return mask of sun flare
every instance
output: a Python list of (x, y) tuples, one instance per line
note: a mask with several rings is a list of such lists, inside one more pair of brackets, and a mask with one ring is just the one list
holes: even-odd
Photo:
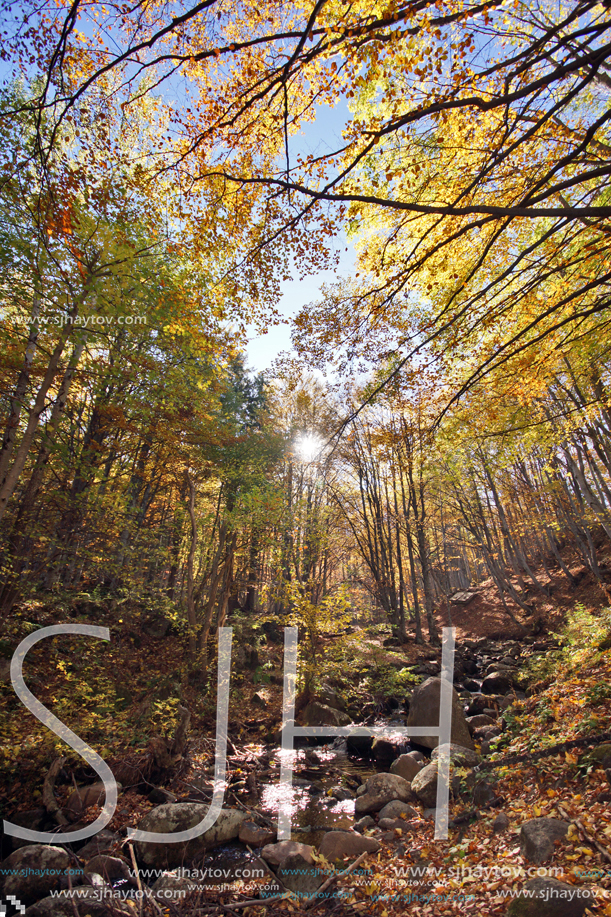
[(303, 433), (295, 440), (295, 452), (302, 461), (309, 462), (315, 459), (322, 447), (322, 439), (314, 433)]

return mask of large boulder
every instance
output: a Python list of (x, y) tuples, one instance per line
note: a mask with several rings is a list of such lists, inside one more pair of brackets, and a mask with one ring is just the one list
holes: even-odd
[(326, 726), (337, 727), (346, 726), (351, 723), (350, 717), (346, 714), (338, 710), (317, 701), (313, 701), (306, 706), (303, 715), (303, 721), (305, 726)]
[[(414, 727), (439, 726), (439, 715), (441, 684), (441, 678), (429, 678), (416, 688), (411, 696), (407, 726)], [(474, 748), (473, 743), (458, 695), (453, 686), (451, 690), (452, 704), (451, 742), (469, 748)], [(433, 749), (439, 744), (439, 738), (435, 736), (418, 736), (416, 740), (418, 744)]]
[(550, 818), (536, 818), (527, 821), (522, 824), (520, 832), (520, 847), (522, 855), (532, 863), (541, 864), (548, 860), (554, 852), (554, 842), (565, 837), (569, 828), (569, 823), (560, 819)]
[(411, 784), (413, 792), (425, 808), (435, 808), (437, 804), (437, 796), (438, 772), (437, 763), (427, 765), (416, 775)]
[(393, 774), (380, 773), (372, 776), (366, 781), (364, 793), (358, 796), (355, 803), (355, 815), (360, 816), (379, 811), (387, 803), (393, 800), (404, 802), (412, 801), (414, 797), (409, 782), (400, 776)]
[(582, 917), (586, 909), (594, 904), (595, 899), (592, 891), (586, 887), (578, 887), (550, 878), (535, 878), (526, 883), (523, 893), (512, 900), (507, 912), (508, 917)]
[(410, 782), (422, 768), (424, 764), (408, 753), (402, 755), (391, 763), (390, 772), (399, 776)]
[(11, 895), (17, 898), (24, 904), (30, 904), (49, 895), (51, 891), (59, 888), (61, 877), (65, 875), (65, 870), (71, 866), (71, 858), (65, 850), (57, 846), (49, 845), (28, 845), (15, 851), (0, 864), (0, 879), (4, 898)]
[[(137, 841), (136, 846), (139, 861), (149, 868), (172, 869), (202, 854), (207, 850), (228, 842), (238, 837), (241, 825), (247, 818), (247, 814), (234, 809), (223, 809), (214, 825), (202, 834), (190, 841), (169, 844)], [(164, 804), (154, 809), (145, 816), (138, 825), (138, 829), (158, 833), (173, 833), (193, 828), (203, 820), (209, 809), (208, 804), (188, 803)]]
[(377, 852), (380, 848), (380, 843), (373, 838), (363, 836), (359, 833), (340, 831), (332, 831), (325, 834), (318, 852), (330, 862), (347, 858), (353, 859), (365, 852), (370, 853)]

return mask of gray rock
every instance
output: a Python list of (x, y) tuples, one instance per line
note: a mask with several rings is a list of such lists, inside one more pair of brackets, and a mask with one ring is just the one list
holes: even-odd
[(428, 760), (422, 752), (416, 750), (412, 750), (407, 753), (411, 758), (424, 765), (424, 764), (428, 763)]
[(335, 690), (327, 685), (323, 685), (317, 693), (317, 699), (323, 704), (333, 709), (340, 710), (345, 712), (346, 708), (346, 702), (339, 696)]
[(58, 846), (48, 845), (28, 845), (15, 851), (0, 864), (0, 875), (3, 879), (3, 894), (15, 896), (23, 903), (27, 905), (47, 896), (51, 890), (59, 889), (61, 877), (71, 864), (71, 859), (67, 852)]
[(316, 892), (325, 880), (325, 876), (320, 868), (308, 861), (299, 852), (288, 856), (277, 872), (278, 877), (285, 887), (299, 897), (309, 897)]
[[(9, 820), (13, 823), (21, 827), (31, 830), (44, 830), (47, 819), (47, 813), (45, 808), (41, 807), (39, 808), (23, 811), (10, 816)], [(11, 836), (10, 840), (13, 851), (25, 846), (31, 846), (31, 841), (21, 838)]]
[(512, 678), (508, 673), (497, 670), (487, 675), (483, 680), (481, 689), (483, 694), (506, 694), (512, 689)]
[(495, 725), (495, 720), (490, 716), (483, 714), (476, 714), (476, 715), (465, 718), (472, 736), (474, 730), (486, 726)]
[(96, 889), (103, 889), (109, 887), (109, 884), (101, 874), (94, 872), (88, 872), (87, 874), (82, 876), (82, 881), (76, 884), (86, 885)]
[(483, 808), (490, 806), (497, 798), (494, 784), (486, 780), (481, 780), (473, 787), (473, 796), (472, 796), (474, 805)]
[[(473, 767), (477, 766), (481, 760), (480, 756), (470, 747), (465, 747), (452, 743), (450, 746), (450, 761), (452, 765), (460, 766)], [(431, 762), (437, 760), (442, 750), (445, 750), (448, 746), (444, 745), (433, 749), (431, 756)]]
[(185, 895), (190, 893), (199, 887), (193, 880), (171, 871), (167, 871), (161, 874), (152, 886), (152, 890), (156, 898), (166, 902), (178, 904), (184, 899)]
[(376, 823), (374, 819), (370, 815), (365, 815), (354, 824), (354, 830), (362, 833), (370, 828), (375, 827)]
[(413, 791), (421, 803), (426, 807), (432, 808), (436, 806), (438, 776), (437, 763), (432, 763), (424, 767), (416, 776), (413, 780), (411, 785)]
[(418, 817), (418, 813), (413, 807), (406, 803), (398, 800), (393, 800), (385, 805), (379, 812), (379, 819), (397, 819), (402, 817), (409, 818)]
[(395, 829), (405, 830), (407, 826), (405, 821), (402, 819), (380, 818), (378, 822), (378, 827), (386, 831), (395, 831)]
[(242, 823), (239, 830), (239, 841), (252, 847), (262, 847), (271, 844), (275, 841), (276, 834), (274, 830), (270, 828), (261, 826), (249, 820)]
[(261, 857), (273, 867), (279, 867), (285, 864), (288, 858), (298, 854), (309, 864), (313, 863), (312, 852), (313, 854), (313, 847), (294, 841), (287, 840), (267, 845), (262, 849)]
[(371, 752), (377, 762), (387, 763), (393, 761), (399, 756), (400, 750), (400, 744), (387, 739), (376, 736), (373, 741)]
[[(209, 849), (225, 843), (238, 837), (240, 827), (247, 818), (247, 814), (234, 809), (223, 809), (214, 825), (202, 834), (190, 841), (172, 844), (135, 842), (139, 861), (149, 868), (171, 869), (177, 867), (203, 853)], [(194, 803), (175, 803), (159, 806), (148, 813), (139, 824), (137, 828), (155, 833), (173, 833), (195, 827), (203, 820), (209, 809), (208, 804)]]
[(495, 725), (487, 725), (474, 730), (473, 734), (475, 738), (489, 742), (493, 739), (501, 735), (501, 729)]
[(365, 792), (357, 797), (355, 805), (355, 812), (357, 816), (363, 815), (378, 811), (383, 808), (385, 804), (393, 800), (399, 800), (403, 802), (411, 801), (414, 797), (409, 782), (397, 775), (380, 773), (370, 777), (365, 783)]
[(100, 854), (88, 861), (84, 869), (85, 873), (95, 873), (100, 875), (107, 880), (120, 879), (130, 879), (130, 872), (127, 863), (117, 857)]
[(531, 862), (537, 864), (543, 863), (551, 857), (554, 851), (554, 841), (564, 838), (568, 832), (569, 822), (553, 818), (535, 818), (523, 823), (520, 832), (520, 847), (522, 855)]
[[(430, 678), (415, 689), (410, 699), (410, 705), (407, 726), (412, 727), (438, 726), (441, 683), (441, 678)], [(452, 686), (452, 709), (451, 742), (469, 748), (473, 748), (473, 743), (458, 695), (456, 691)], [(439, 743), (439, 738), (435, 736), (419, 736), (417, 740), (420, 745), (434, 749)]]
[(338, 710), (316, 701), (313, 701), (306, 706), (303, 715), (303, 721), (305, 726), (326, 726), (337, 727), (349, 725), (351, 721), (348, 715)]
[(354, 798), (354, 793), (350, 790), (344, 787), (338, 786), (330, 789), (330, 795), (334, 798), (339, 801), (345, 801)]
[(468, 708), (468, 715), (471, 716), (484, 713), (487, 710), (492, 710), (494, 715), (494, 709), (495, 697), (482, 694), (477, 694), (472, 697), (471, 702)]
[(506, 813), (502, 812), (497, 815), (492, 824), (492, 830), (494, 834), (504, 833), (509, 827), (510, 823), (509, 818)]
[(599, 766), (606, 770), (611, 766), (611, 744), (607, 743), (604, 743), (590, 750), (580, 757), (580, 765), (594, 765)]
[(493, 662), (487, 669), (486, 676), (496, 673), (505, 675), (511, 679), (517, 674), (517, 667), (515, 664), (507, 665), (500, 662)]
[(479, 682), (472, 678), (468, 678), (463, 681), (465, 690), (471, 692), (475, 692), (479, 691), (480, 687), (480, 682)]
[(82, 847), (79, 850), (78, 854), (80, 859), (87, 862), (95, 856), (102, 853), (107, 853), (116, 847), (122, 840), (119, 836), (106, 829), (103, 829), (90, 840)]
[(591, 907), (594, 903), (595, 899), (591, 890), (586, 887), (578, 887), (550, 878), (535, 878), (526, 883), (525, 890), (529, 895), (522, 894), (512, 900), (507, 913), (508, 917), (583, 917), (586, 908)]
[(391, 763), (390, 772), (399, 776), (410, 782), (423, 767), (423, 763), (417, 760), (410, 754), (404, 754)]
[[(105, 801), (105, 788), (103, 782), (99, 782), (77, 789), (69, 797), (64, 810), (65, 815), (72, 821), (78, 820), (84, 811), (91, 806), (98, 805), (103, 805)], [(119, 792), (122, 785), (117, 784)]]
[(25, 917), (74, 917), (74, 909), (70, 898), (66, 896), (61, 898), (53, 897), (46, 897), (40, 900), (25, 910)]
[(326, 833), (320, 845), (319, 852), (330, 862), (334, 862), (339, 859), (356, 858), (365, 852), (370, 853), (377, 852), (380, 848), (379, 842), (372, 837), (365, 837), (358, 833), (339, 831), (333, 831)]

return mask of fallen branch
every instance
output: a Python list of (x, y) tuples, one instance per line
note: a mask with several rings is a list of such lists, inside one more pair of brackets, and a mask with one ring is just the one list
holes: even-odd
[(143, 904), (143, 890), (138, 867), (135, 857), (133, 845), (130, 843), (128, 846), (138, 889), (139, 895), (138, 894), (139, 902), (139, 913), (141, 917)]

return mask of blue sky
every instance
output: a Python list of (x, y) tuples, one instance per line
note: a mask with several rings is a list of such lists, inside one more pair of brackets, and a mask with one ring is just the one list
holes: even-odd
[[(283, 325), (271, 326), (267, 334), (255, 336), (254, 331), (247, 348), (247, 360), (252, 370), (263, 371), (269, 367), (281, 351), (291, 351), (291, 319), (297, 314), (301, 307), (318, 299), (321, 285), (334, 282), (340, 277), (349, 276), (355, 264), (355, 251), (343, 234), (336, 239), (335, 249), (340, 255), (338, 269), (326, 270), (300, 280), (295, 270), (295, 279), (282, 284), (282, 296), (279, 309), (285, 321)], [(338, 149), (343, 143), (341, 132), (350, 115), (344, 99), (340, 97), (335, 107), (321, 106), (317, 109), (315, 121), (306, 125), (302, 133), (290, 138), (290, 155), (313, 153), (317, 154)]]

